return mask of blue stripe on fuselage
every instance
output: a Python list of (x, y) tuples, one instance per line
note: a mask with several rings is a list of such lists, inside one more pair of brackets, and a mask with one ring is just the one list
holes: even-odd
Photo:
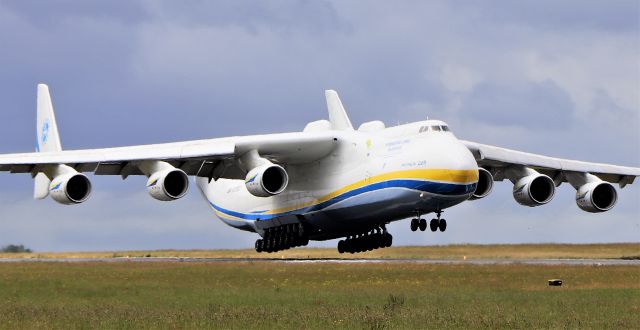
[(274, 214), (257, 214), (254, 212), (248, 214), (230, 210), (221, 207), (209, 201), (210, 205), (216, 210), (222, 213), (238, 218), (249, 220), (266, 220), (292, 214), (298, 214), (322, 210), (330, 206), (348, 199), (368, 192), (391, 188), (406, 188), (444, 196), (460, 196), (472, 193), (475, 190), (477, 183), (469, 184), (459, 184), (445, 183), (417, 180), (390, 180), (369, 185), (346, 192), (327, 201), (307, 207), (286, 212)]

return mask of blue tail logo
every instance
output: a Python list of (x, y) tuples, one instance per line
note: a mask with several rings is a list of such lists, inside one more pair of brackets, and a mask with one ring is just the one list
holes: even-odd
[(48, 140), (48, 136), (50, 128), (50, 124), (48, 119), (46, 119), (43, 124), (42, 128), (41, 137), (41, 142), (44, 144), (46, 144)]

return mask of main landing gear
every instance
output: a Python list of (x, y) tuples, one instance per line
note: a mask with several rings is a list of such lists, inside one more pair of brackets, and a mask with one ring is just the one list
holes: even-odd
[[(441, 213), (444, 211), (436, 211), (437, 218), (432, 219), (429, 223), (429, 227), (433, 233), (439, 230), (443, 233), (447, 227), (447, 223), (445, 219), (441, 219)], [(420, 213), (417, 213), (417, 218), (412, 218), (410, 226), (411, 230), (415, 232), (419, 229), (421, 231), (425, 231), (427, 227), (427, 220), (420, 218)]]
[(305, 246), (309, 243), (309, 239), (305, 232), (302, 223), (298, 223), (296, 224), (289, 224), (271, 228), (267, 228), (263, 239), (258, 239), (255, 244), (255, 248), (257, 252), (276, 252), (294, 247)]
[(339, 241), (338, 248), (339, 253), (356, 253), (370, 251), (374, 250), (374, 249), (390, 247), (392, 244), (393, 239), (392, 235), (388, 233), (385, 226), (380, 227), (375, 229), (358, 235), (349, 236), (346, 240)]

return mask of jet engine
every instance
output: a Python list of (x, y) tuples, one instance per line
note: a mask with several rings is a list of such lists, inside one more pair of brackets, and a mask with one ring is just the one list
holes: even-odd
[(587, 183), (579, 187), (576, 194), (576, 202), (580, 209), (588, 212), (595, 213), (604, 212), (610, 210), (617, 203), (617, 193), (613, 185), (609, 183), (600, 181), (601, 182), (595, 182)]
[(541, 174), (532, 174), (521, 178), (515, 182), (513, 189), (513, 194), (514, 198), (519, 204), (532, 207), (543, 205), (551, 201), (555, 193), (555, 185), (553, 180), (548, 176)]
[(487, 170), (483, 168), (478, 168), (479, 175), (479, 179), (475, 191), (468, 200), (475, 200), (483, 198), (489, 195), (492, 190), (493, 186), (493, 175)]
[(266, 164), (257, 167), (248, 172), (245, 181), (246, 189), (253, 195), (259, 197), (268, 197), (280, 194), (286, 189), (289, 179), (287, 172), (283, 167), (273, 164)]
[(181, 198), (188, 192), (189, 183), (187, 174), (182, 170), (174, 168), (170, 168), (156, 172), (150, 175), (147, 184), (147, 189), (150, 195), (155, 199), (162, 201), (173, 201)]
[(49, 191), (53, 199), (60, 204), (68, 205), (79, 204), (86, 201), (89, 198), (92, 188), (90, 181), (84, 174), (78, 173), (70, 173), (64, 174), (58, 176), (53, 179), (49, 187)]

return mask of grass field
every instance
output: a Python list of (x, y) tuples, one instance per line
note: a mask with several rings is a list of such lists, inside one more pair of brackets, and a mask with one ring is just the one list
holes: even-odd
[(266, 253), (259, 254), (252, 250), (186, 250), (132, 251), (95, 252), (67, 252), (47, 253), (43, 252), (29, 253), (0, 253), (0, 258), (97, 258), (128, 257), (189, 257), (212, 258), (391, 258), (414, 259), (418, 258), (441, 259), (502, 259), (538, 259), (545, 258), (567, 259), (604, 258), (602, 259), (640, 258), (640, 243), (622, 243), (620, 244), (529, 244), (507, 245), (463, 245), (395, 247), (356, 254), (339, 254), (335, 248), (313, 248), (293, 249), (270, 254)]
[[(66, 263), (46, 262), (0, 263), (0, 328), (15, 329), (46, 328), (142, 328), (186, 329), (197, 328), (231, 328), (235, 329), (262, 328), (339, 328), (372, 329), (395, 328), (517, 328), (636, 329), (640, 327), (640, 267), (627, 266), (437, 265), (406, 263), (345, 264), (329, 263), (295, 264), (258, 261), (253, 262), (198, 263), (164, 262), (143, 263), (126, 261), (113, 263), (97, 262)], [(548, 287), (546, 280), (559, 277), (565, 281), (563, 287)]]

